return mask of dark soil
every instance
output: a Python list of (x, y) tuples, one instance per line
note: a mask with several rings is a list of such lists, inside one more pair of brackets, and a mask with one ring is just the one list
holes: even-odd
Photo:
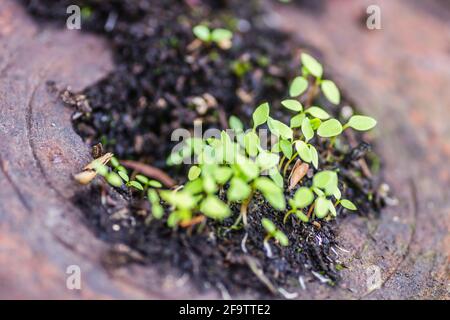
[[(101, 142), (106, 150), (114, 153), (121, 159), (133, 159), (162, 169), (182, 184), (184, 168), (166, 167), (166, 160), (174, 143), (169, 141), (172, 130), (179, 128), (192, 129), (194, 120), (202, 121), (204, 129), (211, 127), (224, 128), (229, 115), (234, 114), (247, 121), (256, 106), (267, 100), (275, 107), (277, 118), (287, 117), (277, 107), (280, 100), (286, 97), (289, 81), (300, 73), (298, 48), (293, 47), (287, 36), (272, 29), (267, 24), (263, 8), (255, 1), (216, 1), (184, 0), (151, 1), (139, 0), (123, 1), (23, 0), (29, 11), (43, 21), (52, 21), (62, 25), (67, 17), (66, 9), (69, 4), (78, 3), (83, 9), (83, 31), (100, 33), (109, 39), (115, 57), (115, 70), (107, 77), (81, 93), (64, 92), (63, 101), (76, 108), (73, 121), (76, 131), (91, 145)], [(316, 278), (331, 285), (339, 280), (338, 270), (343, 267), (339, 262), (334, 231), (337, 223), (345, 223), (345, 212), (339, 212), (338, 220), (312, 223), (299, 223), (293, 218), (286, 224), (282, 224), (283, 214), (272, 210), (262, 198), (256, 197), (249, 206), (249, 228), (231, 231), (226, 228), (234, 222), (235, 216), (221, 224), (210, 221), (201, 228), (171, 230), (163, 221), (152, 220), (149, 205), (143, 200), (122, 190), (119, 194), (98, 182), (73, 200), (86, 212), (86, 221), (100, 238), (115, 244), (124, 244), (131, 249), (124, 261), (118, 253), (105, 260), (105, 266), (112, 267), (133, 261), (152, 264), (163, 272), (169, 267), (190, 274), (200, 289), (213, 285), (224, 294), (237, 294), (245, 291), (261, 297), (280, 295), (278, 288), (294, 291), (299, 289), (299, 277)], [(378, 212), (383, 203), (383, 195), (378, 192), (379, 178), (379, 160), (366, 143), (360, 143), (363, 137), (350, 135), (341, 140), (333, 154), (331, 163), (321, 163), (322, 168), (339, 168), (343, 184), (343, 195), (356, 203), (362, 215)], [(199, 23), (207, 23), (213, 27), (226, 27), (234, 31), (233, 47), (226, 51), (213, 45), (195, 45), (192, 27)], [(290, 246), (285, 249), (270, 241), (272, 257), (268, 257), (263, 245), (264, 232), (260, 224), (261, 217), (269, 217), (289, 236)], [(361, 170), (361, 159), (365, 159), (372, 171), (373, 179)], [(328, 146), (323, 142), (317, 146), (323, 160), (328, 154)], [(320, 11), (320, 5), (311, 7), (311, 1), (305, 1), (307, 10)], [(126, 199), (126, 205), (119, 205), (118, 196)], [(319, 96), (317, 103), (329, 107)], [(336, 116), (340, 115), (340, 109), (334, 108)]]

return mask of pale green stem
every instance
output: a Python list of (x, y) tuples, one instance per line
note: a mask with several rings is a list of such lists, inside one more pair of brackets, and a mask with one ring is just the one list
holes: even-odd
[(247, 212), (248, 206), (253, 196), (254, 191), (252, 190), (248, 198), (243, 201), (240, 208), (240, 214), (236, 221), (235, 222), (230, 228), (232, 229), (236, 227), (240, 222), (242, 219), (245, 227), (248, 224), (247, 219)]
[(278, 170), (281, 170), (283, 162), (285, 161), (286, 157), (284, 154), (283, 157), (282, 157), (278, 166)]
[(295, 212), (295, 211), (296, 210), (292, 209), (288, 211), (284, 217), (283, 222), (285, 224), (289, 216)]
[(286, 173), (289, 166), (292, 162), (298, 155), (298, 152), (296, 152), (290, 160), (289, 158), (289, 160), (285, 165), (283, 171), (283, 175), (286, 176)]

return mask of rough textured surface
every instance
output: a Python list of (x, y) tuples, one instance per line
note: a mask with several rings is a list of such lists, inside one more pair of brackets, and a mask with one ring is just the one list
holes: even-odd
[[(307, 283), (307, 289), (301, 292), (301, 297), (316, 298), (449, 298), (448, 289), (449, 274), (448, 263), (449, 246), (450, 176), (448, 165), (450, 158), (450, 133), (444, 111), (449, 111), (450, 57), (449, 6), (443, 1), (430, 1), (426, 6), (418, 1), (376, 1), (381, 5), (383, 30), (368, 31), (360, 20), (365, 13), (364, 1), (329, 1), (322, 11), (314, 13), (279, 5), (274, 8), (272, 18), (276, 26), (296, 34), (320, 56), (338, 83), (363, 111), (379, 118), (378, 151), (382, 154), (386, 178), (399, 200), (399, 206), (386, 209), (380, 219), (351, 218), (341, 227), (340, 240), (346, 252), (340, 251), (348, 268), (343, 271), (343, 280), (336, 289), (315, 282)], [(112, 64), (107, 45), (97, 38), (76, 32), (37, 27), (13, 0), (5, 0), (0, 3), (0, 283), (0, 298), (186, 298), (217, 297), (217, 293), (195, 294), (188, 281), (177, 279), (170, 272), (163, 278), (155, 275), (152, 269), (133, 264), (114, 270), (105, 269), (103, 262), (110, 248), (84, 226), (80, 212), (70, 204), (70, 199), (78, 188), (72, 183), (71, 176), (89, 160), (89, 151), (70, 126), (70, 112), (59, 103), (46, 82), (52, 79), (59, 87), (69, 85), (83, 87), (106, 75)], [(82, 268), (83, 290), (67, 291), (65, 269), (73, 263)], [(366, 282), (373, 265), (381, 268), (382, 288), (368, 293)]]

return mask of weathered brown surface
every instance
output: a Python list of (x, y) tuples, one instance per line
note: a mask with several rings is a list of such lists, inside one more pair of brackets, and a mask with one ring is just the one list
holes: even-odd
[[(379, 220), (354, 217), (342, 224), (340, 235), (342, 246), (349, 253), (339, 252), (349, 269), (343, 271), (344, 279), (337, 289), (314, 283), (307, 283), (307, 290), (300, 292), (300, 297), (315, 298), (448, 298), (448, 273), (450, 190), (450, 127), (447, 123), (450, 109), (450, 15), (445, 2), (429, 2), (424, 9), (419, 1), (375, 1), (381, 5), (383, 30), (370, 31), (361, 26), (361, 16), (365, 11), (364, 1), (348, 1), (330, 1), (322, 14), (317, 15), (287, 6), (275, 6), (273, 16), (279, 27), (296, 34), (301, 42), (310, 44), (343, 90), (365, 112), (379, 118), (378, 150), (383, 156), (386, 178), (400, 201), (397, 207), (388, 208)], [(37, 27), (13, 0), (2, 0), (0, 4), (0, 284), (0, 298), (183, 298), (219, 297), (214, 291), (206, 295), (197, 294), (188, 281), (178, 280), (169, 272), (163, 277), (155, 274), (151, 267), (132, 265), (114, 270), (106, 270), (100, 262), (110, 248), (83, 225), (81, 212), (71, 204), (70, 199), (79, 188), (70, 177), (89, 160), (89, 151), (72, 129), (70, 122), (70, 111), (63, 107), (46, 85), (46, 80), (54, 80), (59, 87), (70, 85), (76, 89), (89, 85), (105, 75), (111, 67), (111, 58), (106, 44), (100, 39), (73, 31)], [(82, 291), (66, 290), (66, 267), (73, 264), (80, 265), (82, 272)], [(379, 266), (384, 286), (371, 293), (367, 292), (366, 280), (370, 266)]]

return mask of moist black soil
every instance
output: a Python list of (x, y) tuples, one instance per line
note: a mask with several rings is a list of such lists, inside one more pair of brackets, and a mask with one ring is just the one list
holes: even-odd
[[(120, 1), (77, 1), (23, 0), (29, 11), (43, 22), (65, 24), (67, 6), (76, 3), (82, 8), (82, 31), (100, 33), (109, 39), (114, 55), (116, 69), (104, 79), (80, 93), (63, 92), (62, 99), (74, 109), (73, 123), (77, 132), (91, 145), (101, 142), (105, 150), (113, 152), (119, 159), (132, 159), (161, 168), (180, 183), (184, 182), (185, 168), (167, 167), (166, 160), (175, 142), (170, 141), (171, 132), (178, 128), (192, 129), (194, 121), (201, 121), (205, 130), (210, 127), (225, 128), (229, 114), (239, 115), (248, 124), (255, 106), (269, 100), (275, 111), (274, 117), (284, 119), (286, 115), (279, 107), (279, 101), (287, 96), (288, 83), (300, 73), (299, 62), (300, 48), (294, 47), (288, 36), (271, 28), (263, 5), (256, 1), (230, 1), (170, 0), (157, 2), (140, 0)], [(236, 230), (229, 230), (238, 214), (220, 224), (213, 221), (187, 228), (169, 229), (163, 220), (152, 220), (148, 202), (125, 190), (112, 190), (99, 180), (85, 192), (78, 194), (74, 201), (86, 214), (86, 222), (99, 237), (113, 244), (124, 244), (128, 250), (113, 253), (104, 263), (109, 268), (132, 262), (150, 264), (164, 273), (168, 267), (190, 275), (200, 290), (215, 286), (223, 295), (247, 292), (260, 297), (283, 296), (283, 289), (294, 292), (301, 286), (299, 279), (316, 279), (333, 286), (339, 279), (339, 270), (344, 267), (339, 261), (334, 232), (337, 223), (345, 223), (346, 212), (340, 211), (336, 220), (301, 223), (293, 218), (282, 224), (283, 214), (275, 211), (258, 195), (249, 206), (249, 228)], [(331, 157), (333, 161), (321, 164), (322, 168), (340, 169), (343, 195), (356, 203), (361, 215), (377, 212), (384, 202), (377, 190), (379, 178), (379, 160), (359, 134), (343, 137), (331, 154), (326, 143), (317, 141), (320, 158)], [(212, 27), (224, 27), (234, 31), (233, 44), (229, 50), (223, 50), (213, 44), (205, 46), (192, 35), (192, 27), (203, 22)], [(270, 241), (270, 248), (263, 246), (264, 233), (260, 223), (261, 217), (268, 217), (289, 236), (290, 246), (283, 248)], [(320, 13), (320, 4), (311, 7), (311, 1), (297, 1), (297, 5)], [(317, 103), (325, 106), (339, 117), (342, 109), (328, 106), (326, 101), (319, 97)], [(372, 172), (371, 178), (361, 167), (361, 159), (367, 163)], [(310, 168), (306, 185), (314, 173)]]

